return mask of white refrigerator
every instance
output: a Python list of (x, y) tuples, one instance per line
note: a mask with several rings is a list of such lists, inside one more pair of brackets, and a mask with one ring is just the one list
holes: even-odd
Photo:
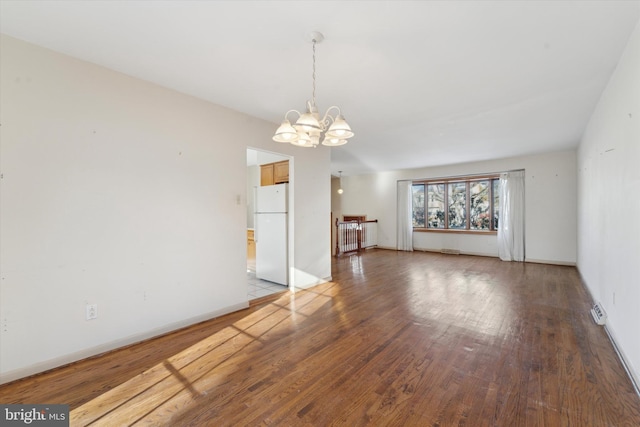
[(273, 185), (256, 187), (255, 198), (255, 211), (254, 238), (256, 246), (256, 277), (261, 279), (288, 286), (288, 270), (287, 233), (288, 227), (287, 214), (288, 184)]

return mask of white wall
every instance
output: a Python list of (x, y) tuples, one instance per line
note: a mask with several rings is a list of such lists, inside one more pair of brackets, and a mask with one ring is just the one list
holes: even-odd
[[(536, 155), (463, 164), (356, 176), (343, 177), (344, 194), (342, 200), (343, 214), (366, 214), (368, 219), (379, 219), (378, 240), (381, 247), (396, 248), (396, 188), (398, 180), (430, 178), (489, 173), (525, 168), (525, 234), (526, 256), (528, 261), (574, 265), (576, 261), (576, 211), (577, 207), (576, 152), (571, 150)], [(414, 232), (414, 248), (426, 250), (456, 249), (462, 253), (498, 256), (496, 236), (426, 232)]]
[[(290, 164), (290, 175), (293, 167), (295, 174), (294, 180), (289, 184), (289, 190), (294, 192), (295, 201), (294, 212), (290, 210), (289, 214), (294, 216), (295, 241), (293, 243), (296, 249), (295, 260), (295, 266), (291, 274), (294, 286), (298, 288), (307, 288), (327, 280), (331, 280), (330, 225), (330, 208), (331, 204), (330, 187), (330, 149), (326, 147), (320, 147), (313, 149), (298, 148), (290, 144), (283, 144), (291, 152), (303, 152), (295, 157), (294, 162)], [(304, 164), (298, 160), (301, 155), (305, 155), (307, 160)], [(304, 257), (300, 256), (302, 249), (304, 247)]]
[[(307, 287), (330, 277), (329, 235), (326, 228), (330, 211), (329, 149), (303, 150), (272, 142), (273, 124), (2, 35), (0, 78), (0, 169), (0, 271), (0, 382), (5, 382), (204, 319), (247, 306), (246, 251), (246, 150), (248, 146), (295, 156), (292, 172), (295, 182), (293, 279), (296, 286)], [(85, 304), (98, 304), (98, 319), (85, 321)]]
[(260, 169), (258, 165), (251, 165), (246, 167), (247, 168), (246, 203), (247, 228), (254, 228), (255, 213), (254, 199), (253, 195), (254, 191), (254, 188), (260, 185)]
[(638, 24), (591, 118), (578, 150), (578, 231), (578, 268), (594, 299), (601, 302), (608, 316), (607, 327), (614, 338), (636, 380), (640, 385), (640, 309), (640, 224), (639, 220), (640, 202), (640, 111), (640, 24)]

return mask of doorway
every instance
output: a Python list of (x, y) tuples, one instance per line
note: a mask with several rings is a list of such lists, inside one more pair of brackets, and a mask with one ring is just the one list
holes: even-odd
[[(293, 165), (293, 157), (248, 147), (247, 152), (246, 222), (247, 226), (247, 288), (248, 300), (254, 300), (293, 288), (291, 269), (293, 262)], [(260, 277), (261, 271), (265, 272), (264, 263), (270, 262), (259, 254), (265, 253), (263, 238), (261, 243), (259, 233), (256, 229), (257, 223), (257, 215), (256, 194), (259, 187), (263, 188), (268, 185), (279, 185), (286, 184), (287, 190), (287, 206), (284, 247), (286, 262), (284, 266), (285, 283), (275, 283)], [(262, 244), (262, 248), (258, 247)]]

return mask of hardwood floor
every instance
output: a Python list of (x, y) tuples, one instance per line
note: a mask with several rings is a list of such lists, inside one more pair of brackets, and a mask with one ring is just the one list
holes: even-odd
[(164, 425), (168, 426), (239, 425), (313, 426), (341, 425), (448, 426), (640, 426), (640, 402), (602, 327), (595, 325), (589, 315), (590, 302), (574, 267), (502, 262), (492, 258), (371, 250), (362, 255), (334, 260), (333, 282), (257, 304), (248, 309), (57, 370), (0, 387), (0, 403), (70, 403), (72, 425)]

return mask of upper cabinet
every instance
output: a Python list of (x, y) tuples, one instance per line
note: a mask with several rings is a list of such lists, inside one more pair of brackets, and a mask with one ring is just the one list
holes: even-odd
[(274, 163), (274, 184), (286, 183), (290, 182), (289, 181), (289, 160), (280, 162)]
[(289, 182), (289, 160), (260, 165), (260, 170), (261, 168), (260, 185), (262, 186), (280, 184)]
[(273, 163), (269, 164), (265, 164), (260, 166), (260, 186), (274, 185), (274, 170)]

